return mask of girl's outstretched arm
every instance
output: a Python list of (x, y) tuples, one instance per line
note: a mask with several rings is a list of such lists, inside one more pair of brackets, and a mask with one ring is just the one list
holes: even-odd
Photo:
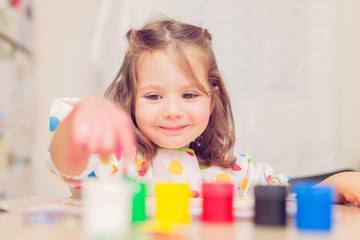
[(322, 182), (319, 184), (330, 184), (334, 186), (336, 188), (337, 192), (337, 202), (340, 203), (345, 203), (346, 201), (350, 202), (355, 205), (360, 206), (360, 172), (341, 172), (343, 173), (338, 173), (331, 176), (327, 178)]
[(71, 112), (58, 126), (53, 136), (51, 144), (51, 158), (57, 170), (67, 175), (76, 175), (81, 173), (86, 167), (89, 161), (89, 156), (94, 153), (102, 155), (106, 159), (112, 152), (116, 155), (123, 153), (126, 159), (132, 159), (135, 152), (135, 139), (133, 129), (133, 125), (129, 115), (109, 100), (96, 98), (82, 100), (78, 103)]

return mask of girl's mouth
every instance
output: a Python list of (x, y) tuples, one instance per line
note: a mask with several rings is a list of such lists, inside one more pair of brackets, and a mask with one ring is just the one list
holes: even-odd
[(185, 128), (186, 128), (187, 125), (180, 125), (182, 126), (168, 127), (160, 126), (161, 129), (167, 132), (177, 132), (183, 130)]

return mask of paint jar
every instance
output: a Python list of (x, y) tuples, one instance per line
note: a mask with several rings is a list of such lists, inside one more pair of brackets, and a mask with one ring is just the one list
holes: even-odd
[(155, 186), (156, 204), (156, 211), (155, 218), (158, 220), (169, 223), (187, 223), (190, 221), (189, 206), (189, 198), (191, 195), (190, 189), (188, 183), (159, 183)]
[(255, 224), (259, 225), (278, 226), (286, 226), (286, 186), (255, 186)]
[(234, 218), (233, 213), (233, 193), (234, 187), (232, 183), (202, 183), (203, 206), (203, 210), (201, 219), (205, 222), (215, 222), (228, 223), (233, 222)]
[(330, 185), (314, 186), (314, 184), (309, 182), (302, 182), (304, 183), (299, 183), (294, 186), (295, 191), (297, 195), (297, 205), (296, 224), (298, 228), (303, 230), (330, 231), (332, 226), (332, 202), (334, 198), (335, 194), (334, 188)]
[(145, 183), (137, 182), (132, 182), (132, 190), (133, 194), (132, 199), (132, 223), (134, 224), (143, 222), (147, 219), (146, 212), (146, 188), (147, 188)]
[(97, 179), (90, 179), (84, 186), (83, 192), (84, 202), (84, 213), (83, 220), (85, 232), (88, 238), (92, 239), (113, 238), (127, 238), (131, 228), (131, 201), (132, 196), (130, 190), (130, 186), (128, 181), (121, 179), (116, 179), (116, 181), (101, 181)]

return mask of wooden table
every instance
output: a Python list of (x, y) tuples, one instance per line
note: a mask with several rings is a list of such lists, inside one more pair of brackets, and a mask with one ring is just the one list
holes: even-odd
[[(270, 227), (256, 226), (251, 219), (239, 219), (232, 224), (206, 224), (196, 220), (192, 221), (188, 226), (181, 231), (172, 234), (148, 233), (141, 233), (135, 230), (132, 233), (130, 239), (152, 239), (156, 240), (169, 239), (204, 239), (208, 240), (217, 239), (225, 240), (232, 239), (252, 239), (256, 240), (261, 239), (277, 240), (286, 239), (326, 239), (339, 240), (360, 239), (360, 208), (343, 205), (334, 205), (335, 217), (333, 228), (329, 233), (306, 232), (300, 231), (295, 227), (293, 219), (289, 219), (286, 227)], [(73, 239), (86, 239), (85, 234), (81, 226), (81, 221), (74, 221), (69, 224), (29, 224), (22, 215), (23, 211), (31, 207), (48, 203), (55, 200), (47, 197), (27, 197), (25, 198), (14, 199), (0, 202), (0, 205), (4, 203), (10, 205), (10, 210), (7, 212), (0, 213), (0, 239), (32, 239), (36, 240), (47, 239), (53, 240), (60, 239), (72, 240)]]

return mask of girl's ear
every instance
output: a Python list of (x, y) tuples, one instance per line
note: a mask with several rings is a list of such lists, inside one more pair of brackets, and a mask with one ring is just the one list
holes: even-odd
[[(214, 97), (212, 97), (211, 102), (211, 114), (215, 106), (215, 102)], [(215, 85), (217, 86), (214, 86), (214, 91), (216, 95), (217, 93), (217, 96), (220, 92), (220, 90), (219, 86)]]

